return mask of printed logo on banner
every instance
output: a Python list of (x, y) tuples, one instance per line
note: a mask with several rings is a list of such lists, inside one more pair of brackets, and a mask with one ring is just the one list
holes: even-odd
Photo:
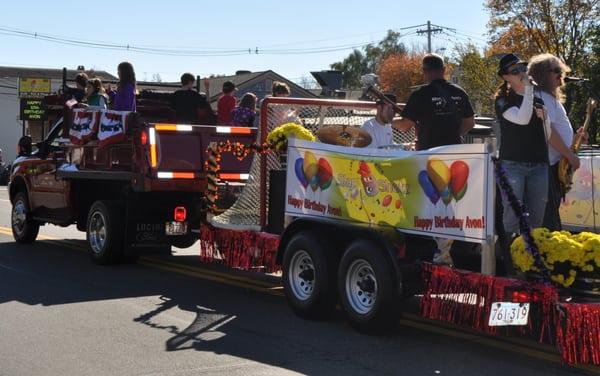
[(101, 111), (100, 124), (98, 134), (98, 138), (100, 142), (100, 146), (105, 146), (125, 140), (127, 117), (130, 113), (129, 111), (121, 111), (105, 110)]
[(437, 148), (431, 151), (413, 152), (350, 148), (296, 140), (289, 145), (288, 159), (294, 162), (294, 170), (288, 168), (286, 204), (286, 213), (293, 216), (322, 217), (381, 226), (391, 226), (410, 232), (477, 242), (485, 241), (493, 229), (493, 171), (490, 166), (490, 156), (485, 150), (483, 145), (457, 145)]
[(83, 145), (95, 137), (98, 131), (98, 121), (99, 115), (98, 111), (92, 111), (85, 109), (73, 109), (73, 118), (70, 130), (69, 131), (69, 136), (72, 143), (76, 145)]

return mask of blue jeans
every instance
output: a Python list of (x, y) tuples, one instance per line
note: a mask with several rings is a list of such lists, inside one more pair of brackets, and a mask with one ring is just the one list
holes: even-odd
[[(548, 163), (536, 163), (509, 161), (503, 160), (502, 165), (506, 172), (508, 180), (517, 198), (526, 205), (529, 213), (528, 222), (531, 228), (541, 227), (543, 222), (546, 204), (548, 200)], [(502, 201), (504, 209), (503, 218), (504, 229), (507, 234), (519, 233), (518, 220), (505, 194), (502, 194)]]

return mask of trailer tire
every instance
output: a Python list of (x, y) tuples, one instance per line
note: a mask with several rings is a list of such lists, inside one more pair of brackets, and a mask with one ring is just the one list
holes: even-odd
[(334, 251), (324, 240), (319, 238), (316, 232), (304, 231), (294, 235), (287, 244), (284, 254), (283, 263), (283, 275), (282, 279), (286, 298), (293, 311), (300, 317), (311, 319), (325, 319), (330, 317), (334, 310), (337, 303), (335, 281), (336, 259)]
[(15, 196), (12, 201), (13, 202), (11, 214), (11, 225), (13, 237), (17, 243), (26, 244), (33, 243), (36, 239), (39, 232), (40, 223), (32, 219), (27, 193), (23, 191), (19, 191)]
[(88, 214), (86, 236), (90, 250), (91, 256), (94, 262), (101, 265), (113, 264), (122, 261), (123, 257), (124, 237), (124, 211), (118, 203), (114, 201), (97, 201), (92, 204)]
[(395, 283), (394, 272), (384, 252), (376, 243), (363, 239), (352, 242), (343, 255), (339, 266), (338, 277), (338, 286), (341, 304), (352, 326), (361, 333), (378, 335), (389, 332), (400, 315), (400, 304)]

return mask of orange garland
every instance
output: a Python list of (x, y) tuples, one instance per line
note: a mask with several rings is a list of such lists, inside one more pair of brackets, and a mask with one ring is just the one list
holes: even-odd
[(224, 142), (212, 143), (207, 147), (207, 159), (205, 162), (205, 167), (207, 182), (206, 196), (208, 203), (208, 208), (211, 213), (215, 214), (217, 210), (216, 202), (218, 198), (218, 172), (221, 168), (220, 162), (222, 153), (230, 152), (240, 161), (246, 158), (251, 152), (257, 152), (263, 154), (273, 150), (273, 145), (266, 143), (260, 145), (255, 143), (249, 144), (243, 144), (239, 142), (232, 142), (228, 140)]

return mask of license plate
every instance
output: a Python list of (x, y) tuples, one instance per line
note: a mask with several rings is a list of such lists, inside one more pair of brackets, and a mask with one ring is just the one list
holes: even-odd
[(488, 326), (516, 326), (527, 325), (530, 307), (530, 303), (496, 302), (492, 303)]
[(187, 232), (187, 222), (181, 222), (174, 221), (170, 222), (166, 222), (165, 229), (165, 234), (168, 236), (181, 235), (185, 235)]

